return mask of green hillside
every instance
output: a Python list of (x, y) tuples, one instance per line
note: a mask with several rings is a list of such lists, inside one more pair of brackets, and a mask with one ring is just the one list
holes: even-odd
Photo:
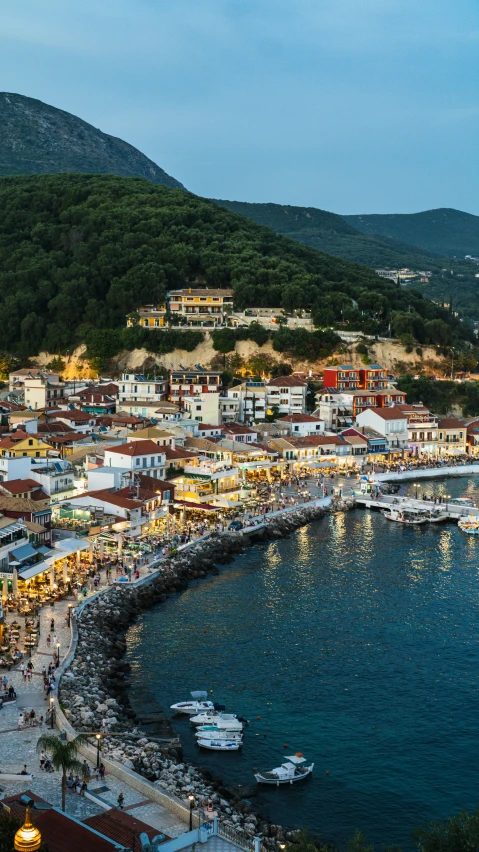
[(76, 116), (35, 99), (12, 93), (0, 93), (0, 175), (45, 174), (68, 172), (111, 174), (142, 177), (154, 183), (174, 187), (182, 187), (180, 183), (135, 148), (122, 140), (104, 133)]
[(376, 235), (408, 243), (421, 249), (439, 255), (464, 259), (465, 255), (479, 256), (479, 217), (455, 209), (442, 208), (413, 214), (363, 215), (343, 216), (344, 220), (350, 225), (365, 234), (372, 236)]
[(266, 203), (262, 204), (222, 200), (215, 202), (234, 212), (250, 218), (258, 224), (266, 225), (277, 232), (310, 246), (350, 261), (359, 263), (375, 268), (390, 267), (394, 268), (408, 266), (415, 268), (428, 268), (432, 260), (427, 253), (421, 252), (412, 246), (374, 236), (365, 235), (348, 223), (339, 215), (319, 209)]
[[(169, 289), (187, 285), (232, 286), (237, 307), (268, 306), (287, 309), (311, 308), (316, 325), (326, 327), (341, 322), (346, 327), (377, 333), (387, 330), (390, 320), (395, 333), (412, 334), (420, 341), (445, 345), (469, 335), (468, 329), (449, 313), (413, 291), (407, 291), (378, 276), (368, 268), (339, 259), (274, 233), (203, 198), (138, 179), (109, 176), (65, 174), (0, 179), (0, 308), (2, 320), (2, 349), (27, 355), (45, 349), (57, 353), (87, 339), (94, 329), (103, 333), (124, 327), (126, 315), (145, 303), (161, 302)], [(134, 333), (143, 329), (132, 329), (131, 346), (136, 345)]]

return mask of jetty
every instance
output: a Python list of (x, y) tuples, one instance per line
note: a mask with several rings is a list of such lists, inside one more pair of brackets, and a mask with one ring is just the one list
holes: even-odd
[(359, 507), (375, 510), (382, 510), (393, 508), (409, 507), (414, 509), (431, 511), (440, 509), (445, 518), (456, 522), (460, 517), (469, 516), (479, 518), (479, 508), (468, 505), (455, 498), (436, 504), (433, 500), (424, 500), (420, 498), (413, 498), (409, 496), (400, 496), (395, 494), (372, 497), (368, 494), (363, 495), (356, 492), (354, 495), (355, 504)]

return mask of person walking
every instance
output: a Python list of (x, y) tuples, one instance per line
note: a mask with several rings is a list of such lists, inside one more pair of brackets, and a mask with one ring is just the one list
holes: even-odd
[(120, 791), (120, 794), (118, 796), (117, 802), (119, 810), (123, 810), (124, 804), (124, 797), (122, 793)]

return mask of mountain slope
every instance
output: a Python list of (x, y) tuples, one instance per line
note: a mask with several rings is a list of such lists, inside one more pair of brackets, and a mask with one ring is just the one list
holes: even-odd
[(413, 291), (407, 292), (363, 266), (352, 264), (292, 241), (208, 201), (182, 191), (152, 184), (144, 180), (103, 175), (63, 174), (0, 178), (0, 315), (3, 321), (0, 348), (26, 355), (44, 349), (55, 353), (85, 340), (90, 329), (111, 330), (125, 327), (127, 314), (146, 303), (162, 302), (166, 291), (180, 286), (232, 286), (237, 307), (266, 306), (291, 309), (311, 307), (318, 326), (344, 322), (344, 326), (378, 333), (386, 329), (393, 311), (404, 313), (403, 330), (413, 329), (420, 341), (437, 343), (445, 337), (465, 336), (466, 330), (453, 316)]
[(0, 175), (40, 174), (66, 172), (105, 174), (142, 177), (154, 183), (174, 187), (183, 186), (135, 148), (122, 140), (104, 133), (76, 116), (46, 104), (38, 100), (11, 93), (0, 93)]
[(215, 202), (232, 211), (244, 215), (259, 224), (265, 225), (281, 234), (318, 249), (350, 261), (364, 264), (374, 268), (410, 266), (414, 268), (427, 267), (430, 262), (429, 255), (410, 245), (404, 245), (395, 240), (389, 240), (376, 236), (364, 235), (339, 215), (315, 208), (309, 208), (267, 203), (263, 204), (220, 200)]
[(367, 235), (376, 235), (405, 242), (427, 251), (444, 256), (464, 258), (467, 254), (479, 257), (479, 217), (455, 209), (442, 208), (414, 214), (356, 215), (343, 217), (348, 224)]

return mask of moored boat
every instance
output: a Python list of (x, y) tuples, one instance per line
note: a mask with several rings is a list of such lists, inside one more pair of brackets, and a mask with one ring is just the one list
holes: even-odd
[(208, 711), (190, 718), (190, 721), (195, 725), (213, 725), (224, 730), (233, 730), (238, 731), (243, 730), (243, 724), (234, 714), (218, 713), (215, 711)]
[(198, 739), (197, 742), (200, 747), (217, 751), (237, 751), (242, 745), (242, 740), (224, 740), (220, 739), (216, 740), (208, 739)]
[(463, 517), (459, 519), (458, 523), (458, 527), (463, 531), (471, 535), (479, 535), (479, 518), (472, 516)]
[(307, 761), (300, 752), (294, 755), (287, 757), (284, 763), (280, 766), (270, 771), (260, 772), (255, 772), (255, 778), (258, 783), (279, 786), (283, 784), (291, 784), (304, 779), (313, 773), (314, 763), (307, 766), (301, 766)]
[(203, 712), (210, 711), (215, 711), (215, 706), (213, 702), (207, 699), (207, 691), (191, 691), (192, 701), (181, 702), (171, 705), (170, 709), (178, 713), (182, 713), (190, 715), (196, 715)]
[(223, 730), (218, 728), (215, 726), (200, 726), (195, 733), (196, 739), (208, 739), (235, 740), (242, 741), (243, 735), (242, 731)]
[(427, 523), (428, 519), (426, 512), (422, 510), (410, 507), (404, 508), (392, 508), (392, 507), (382, 513), (386, 519), (391, 521), (408, 525), (419, 525)]

